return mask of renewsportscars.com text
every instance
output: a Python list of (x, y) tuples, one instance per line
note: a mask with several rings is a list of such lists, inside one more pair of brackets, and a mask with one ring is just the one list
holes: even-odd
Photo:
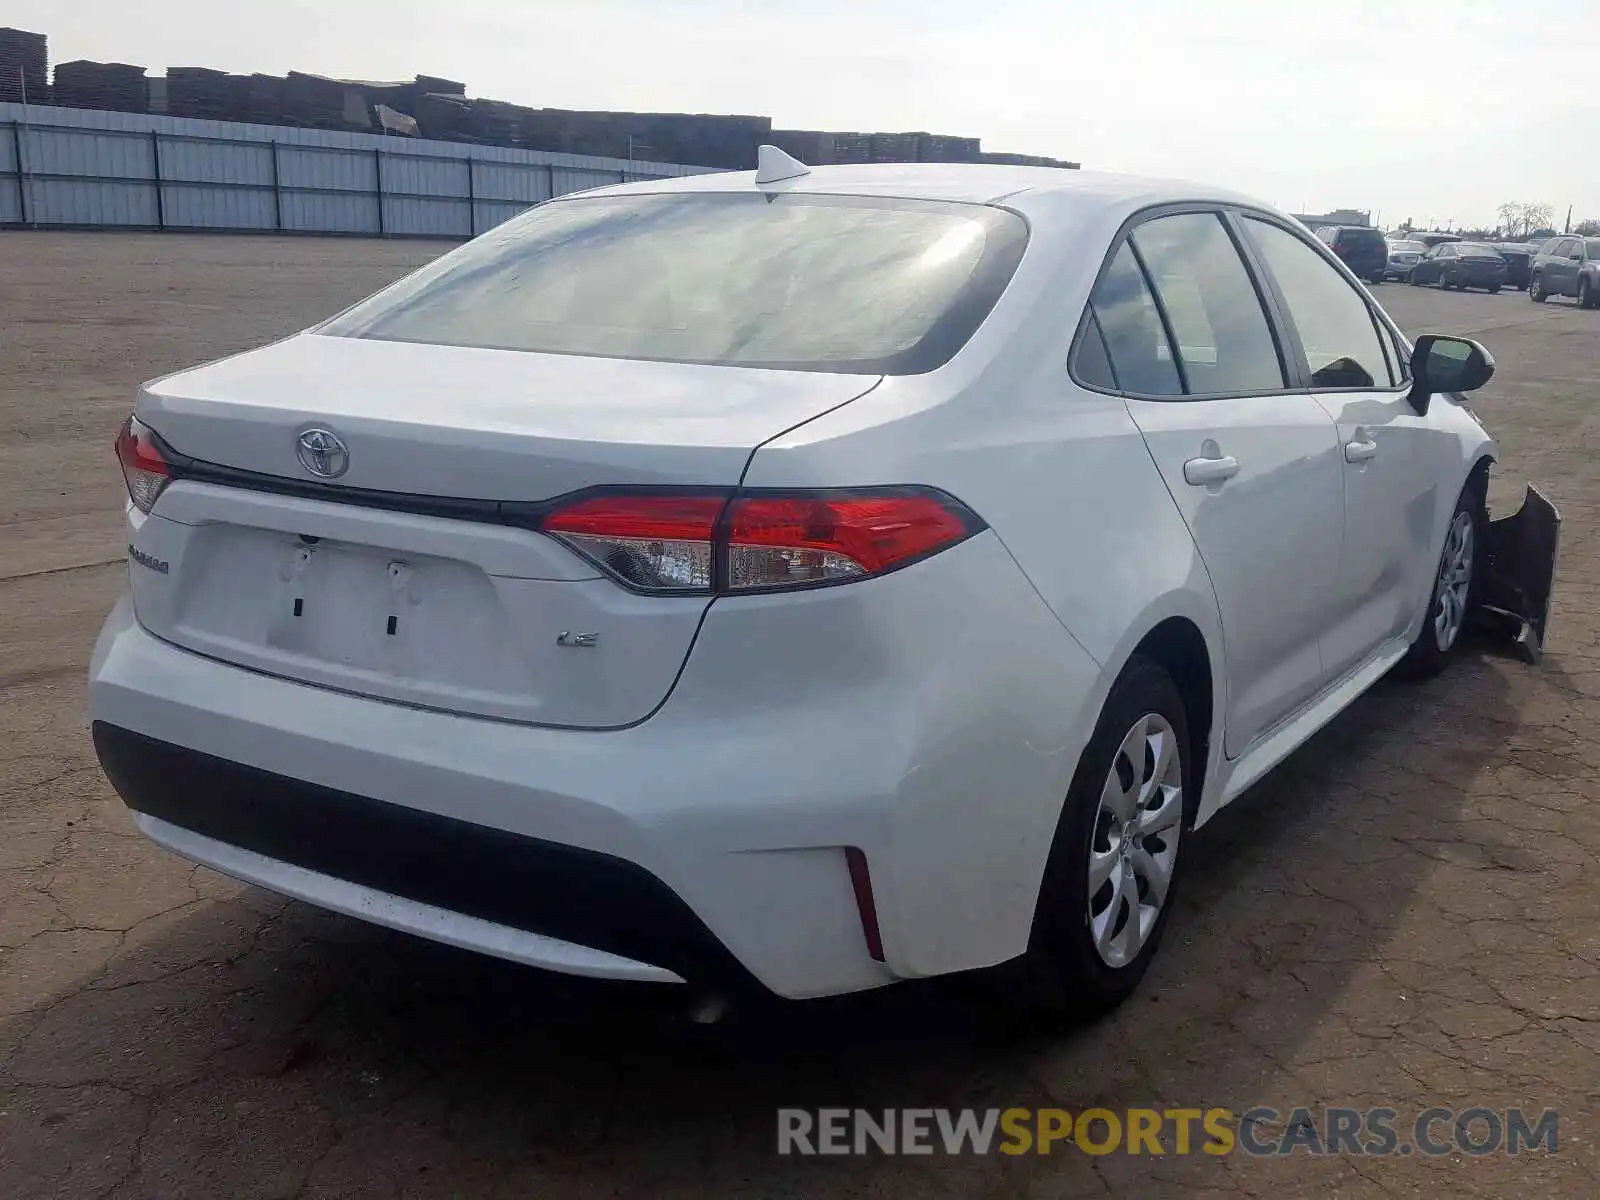
[(1261, 1106), (1238, 1112), (1221, 1108), (1056, 1109), (787, 1109), (777, 1110), (779, 1155), (925, 1155), (1048, 1154), (1069, 1148), (1092, 1155), (1227, 1155), (1241, 1152), (1256, 1157), (1293, 1155), (1421, 1156), (1517, 1154), (1532, 1150), (1557, 1152), (1559, 1115), (1554, 1109), (1535, 1114), (1516, 1108), (1430, 1108), (1405, 1117), (1395, 1108), (1297, 1108), (1287, 1111)]

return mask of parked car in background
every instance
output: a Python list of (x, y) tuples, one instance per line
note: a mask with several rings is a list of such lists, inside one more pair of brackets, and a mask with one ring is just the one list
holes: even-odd
[(1362, 226), (1324, 226), (1317, 229), (1317, 235), (1358, 277), (1371, 283), (1381, 283), (1385, 277), (1389, 255), (1388, 244), (1382, 233), (1374, 228)]
[(1014, 993), (1075, 1011), (1107, 1008), (1132, 992), (1156, 952), (1199, 827), (1396, 666), (1437, 673), (1459, 649), (1471, 599), (1490, 570), (1485, 492), (1496, 445), (1459, 397), (1490, 380), (1493, 358), (1473, 341), (1429, 334), (1410, 344), (1343, 263), (1292, 219), (1234, 193), (1077, 171), (945, 164), (806, 167), (764, 146), (761, 172), (697, 175), (583, 193), (538, 205), (313, 329), (143, 385), (116, 442), (126, 484), (127, 582), (92, 655), (88, 702), (98, 757), (145, 835), (182, 856), (323, 907), (513, 961), (581, 975), (808, 998), (1009, 962)]
[(1457, 235), (1438, 232), (1422, 232), (1412, 231), (1405, 235), (1408, 240), (1419, 241), (1429, 248), (1449, 242), (1459, 242), (1465, 239)]
[(1387, 240), (1388, 252), (1388, 264), (1384, 274), (1386, 279), (1407, 279), (1412, 269), (1427, 253), (1428, 247), (1420, 242), (1392, 238)]
[(1588, 309), (1600, 306), (1600, 237), (1583, 237), (1575, 235), (1564, 235), (1548, 240), (1533, 257), (1530, 269), (1529, 296), (1535, 302), (1542, 302), (1550, 296), (1564, 296), (1576, 298), (1580, 307)]
[(1493, 247), (1482, 243), (1450, 242), (1434, 246), (1411, 271), (1409, 282), (1416, 285), (1437, 285), (1441, 290), (1479, 288), (1496, 294), (1506, 282), (1507, 262)]
[(1534, 245), (1522, 243), (1495, 243), (1494, 248), (1505, 260), (1507, 265), (1506, 284), (1519, 290), (1527, 288), (1530, 278), (1531, 260), (1537, 249)]

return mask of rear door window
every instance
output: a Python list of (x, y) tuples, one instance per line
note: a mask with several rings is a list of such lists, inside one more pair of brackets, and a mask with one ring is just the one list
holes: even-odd
[(1283, 389), (1285, 380), (1277, 349), (1258, 293), (1218, 213), (1189, 213), (1156, 218), (1139, 226), (1131, 236), (1168, 318), (1190, 394), (1201, 395), (1225, 393), (1264, 393)]

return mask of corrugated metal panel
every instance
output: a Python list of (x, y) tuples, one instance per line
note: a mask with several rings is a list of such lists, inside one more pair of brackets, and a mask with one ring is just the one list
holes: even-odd
[(273, 230), (275, 226), (274, 198), (270, 191), (211, 186), (165, 185), (163, 189), (163, 217), (167, 226), (229, 230)]
[[(275, 140), (286, 145), (393, 151), (398, 139), (379, 135), (173, 117), (156, 114), (137, 114), (0, 103), (0, 125), (18, 122), (36, 127), (44, 125), (143, 132), (157, 131), (165, 137), (196, 137), (229, 139), (268, 143)], [(648, 177), (676, 177), (711, 172), (711, 168), (673, 164), (635, 162), (605, 157), (559, 154), (510, 148), (407, 139), (400, 141), (405, 153), (446, 158), (553, 165), (613, 172), (629, 172)]]
[(348, 151), (281, 147), (279, 154), (279, 182), (284, 187), (318, 188), (373, 193), (377, 188), (377, 167), (374, 155)]
[[(273, 229), (274, 141), (284, 230), (313, 232), (464, 236), (484, 230), (551, 196), (636, 179), (698, 174), (701, 168), (539, 152), (328, 131), (109, 112), (0, 104), (0, 221), (18, 222), (23, 208), (33, 223), (92, 224), (191, 227)], [(12, 146), (13, 126), (22, 140), (28, 204), (20, 207)], [(160, 210), (153, 187), (110, 181), (154, 179), (158, 144), (163, 190)], [(386, 197), (379, 226), (380, 157), (382, 190), (402, 195)], [(468, 208), (469, 172), (477, 210)], [(62, 181), (38, 176), (73, 175)]]
[(551, 199), (550, 185), (552, 169), (547, 167), (491, 163), (475, 163), (474, 168), (474, 195), (485, 200), (511, 200), (526, 204)]
[(477, 233), (481, 233), (527, 210), (530, 205), (505, 202), (480, 202), (475, 205)]
[(30, 172), (91, 177), (153, 178), (153, 149), (150, 139), (116, 134), (30, 127), (22, 130), (22, 150), (24, 166)]
[(159, 224), (154, 187), (148, 184), (107, 182), (103, 180), (56, 180), (34, 179), (28, 182), (30, 218), (37, 223), (151, 227)]
[(380, 234), (377, 199), (374, 195), (341, 195), (322, 193), (285, 192), (281, 197), (283, 228), (291, 231)]
[(467, 171), (471, 168), (465, 160), (429, 159), (385, 155), (382, 159), (383, 187), (386, 192), (407, 193), (418, 195), (464, 198), (468, 193)]
[(388, 234), (451, 237), (471, 237), (471, 208), (465, 199), (415, 199), (390, 197), (384, 200), (384, 229)]
[(553, 170), (555, 195), (564, 195), (573, 192), (608, 186), (614, 186), (621, 182), (621, 172), (558, 167)]
[(271, 146), (249, 146), (190, 141), (162, 138), (159, 142), (162, 179), (195, 181), (212, 183), (270, 185), (273, 177)]

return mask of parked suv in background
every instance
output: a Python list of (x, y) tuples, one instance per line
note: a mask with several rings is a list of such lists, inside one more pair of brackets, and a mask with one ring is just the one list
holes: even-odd
[(1334, 251), (1358, 277), (1371, 283), (1380, 283), (1384, 279), (1389, 260), (1389, 243), (1378, 229), (1361, 226), (1324, 226), (1317, 230), (1317, 236)]
[(1600, 237), (1583, 237), (1575, 235), (1565, 235), (1549, 239), (1534, 256), (1530, 269), (1529, 298), (1535, 302), (1542, 302), (1551, 295), (1575, 297), (1582, 308), (1600, 307)]

